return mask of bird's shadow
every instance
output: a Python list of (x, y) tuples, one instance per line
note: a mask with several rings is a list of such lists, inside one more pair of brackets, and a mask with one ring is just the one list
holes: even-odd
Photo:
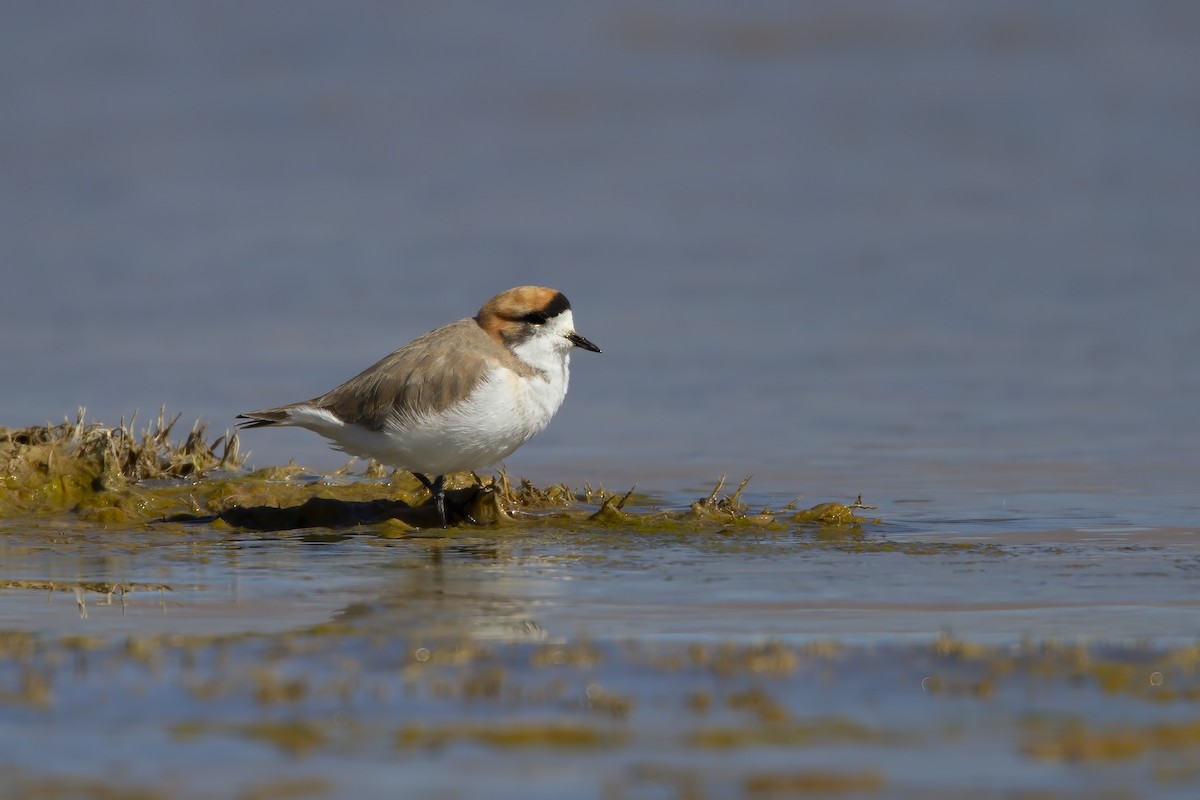
[[(263, 505), (232, 506), (216, 514), (178, 514), (167, 518), (167, 522), (210, 524), (219, 521), (240, 529), (262, 532), (278, 532), (313, 528), (340, 529), (377, 524), (392, 520), (397, 520), (415, 528), (439, 528), (439, 520), (436, 508), (432, 502), (412, 506), (400, 500), (379, 499), (364, 501), (354, 501), (320, 497), (313, 497), (298, 505), (280, 507)], [(480, 509), (495, 503), (494, 493), (478, 487), (446, 491), (447, 511), (451, 516), (469, 514), (473, 519), (492, 518)]]

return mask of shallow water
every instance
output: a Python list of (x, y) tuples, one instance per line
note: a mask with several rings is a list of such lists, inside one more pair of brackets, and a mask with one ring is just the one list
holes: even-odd
[[(647, 492), (660, 507), (684, 508), (720, 475), (753, 475), (751, 505), (863, 499), (876, 507), (860, 538), (801, 527), (687, 535), (555, 528), (388, 540), (372, 529), (248, 534), (195, 526), (99, 531), (70, 518), (4, 521), (0, 538), (0, 788), (6, 796), (94, 796), (143, 789), (151, 796), (394, 796), (397, 785), (444, 796), (597, 797), (868, 795), (1194, 796), (1200, 770), (1188, 747), (1194, 718), (1199, 496), (1200, 226), (1200, 14), (1192, 3), (720, 3), (479, 5), (207, 3), (18, 4), (0, 27), (0, 252), (6, 301), (0, 320), (0, 425), (54, 421), (83, 404), (102, 421), (166, 405), (222, 429), (240, 411), (318, 394), (413, 336), (472, 311), (493, 292), (521, 283), (551, 284), (570, 295), (581, 331), (606, 351), (576, 356), (570, 396), (552, 426), (507, 462), (513, 475)], [(254, 432), (243, 440), (257, 466), (296, 460), (321, 473), (343, 462), (307, 432)], [(788, 650), (783, 669), (715, 664), (690, 648), (752, 648), (770, 639)], [(578, 747), (555, 746), (540, 728), (516, 745), (495, 735), (522, 720), (577, 727)], [(1090, 648), (1053, 664), (1009, 650), (1061, 639)], [(996, 649), (968, 659), (938, 643), (941, 632)], [(735, 744), (688, 737), (736, 722)], [(133, 585), (109, 597), (77, 583)], [(757, 686), (773, 703), (736, 699)]]
[[(5, 741), (6, 796), (59, 796), (54, 792), (143, 791), (148, 796), (384, 796), (401, 785), (420, 794), (555, 797), (746, 796), (835, 792), (867, 796), (952, 796), (985, 785), (998, 797), (1025, 790), (1058, 797), (1190, 796), (1197, 780), (1195, 703), (1200, 699), (1200, 656), (1195, 648), (1200, 562), (1193, 532), (1099, 528), (1043, 534), (962, 535), (953, 525), (868, 524), (858, 530), (788, 525), (670, 532), (572, 526), (550, 519), (527, 527), (386, 539), (369, 528), (246, 535), (167, 525), (131, 533), (61, 530), (36, 522), (3, 529), (0, 665), (0, 735)], [(56, 587), (20, 588), (35, 577)]]
[[(15, 583), (0, 610), (0, 627), (8, 630), (124, 636), (186, 629), (189, 633), (271, 633), (320, 624), (352, 607), (399, 635), (568, 641), (585, 638), (710, 642), (771, 639), (796, 643), (829, 638), (862, 643), (931, 638), (946, 630), (970, 635), (972, 642), (1014, 643), (1022, 638), (1185, 645), (1200, 633), (1195, 614), (1200, 598), (1200, 554), (1191, 531), (1145, 531), (1111, 528), (983, 537), (884, 522), (862, 531), (807, 531), (797, 524), (781, 530), (654, 534), (631, 529), (600, 532), (557, 527), (421, 536), (393, 542), (368, 527), (251, 538), (191, 529), (186, 537), (149, 530), (123, 537), (110, 531), (84, 532), (66, 539), (43, 531), (5, 530), (3, 580), (55, 583), (24, 591)], [(80, 614), (74, 586), (128, 585), (129, 593), (111, 598), (94, 587), (85, 589)]]

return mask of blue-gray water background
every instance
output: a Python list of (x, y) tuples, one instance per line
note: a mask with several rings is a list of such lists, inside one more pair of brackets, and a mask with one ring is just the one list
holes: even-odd
[[(823, 500), (865, 493), (868, 501), (928, 500), (939, 513), (988, 516), (1018, 498), (1053, 526), (1073, 516), (1117, 524), (1194, 525), (1200, 469), (1200, 266), (1200, 6), (1189, 2), (1002, 2), (306, 3), (7, 2), (0, 32), (0, 251), (4, 298), (0, 329), (0, 424), (55, 422), (82, 405), (100, 421), (155, 414), (160, 404), (223, 429), (240, 411), (317, 395), (421, 332), (472, 313), (491, 294), (522, 282), (555, 286), (572, 298), (580, 330), (606, 351), (575, 356), (570, 397), (550, 428), (507, 462), (513, 474), (677, 493), (753, 472), (758, 492)], [(325, 470), (344, 461), (306, 431), (271, 431), (243, 437), (256, 465), (296, 461)]]
[[(551, 426), (507, 462), (513, 475), (623, 490), (635, 483), (662, 506), (684, 507), (722, 475), (751, 474), (754, 503), (866, 499), (883, 521), (839, 538), (797, 525), (677, 535), (615, 529), (576, 536), (550, 525), (387, 539), (372, 530), (258, 533), (200, 524), (98, 528), (77, 519), (5, 520), (0, 533), (0, 798), (86, 796), (569, 797), (762, 797), (754, 780), (782, 773), (797, 797), (814, 774), (883, 797), (1196, 798), (1195, 718), (1200, 496), (1200, 5), (1192, 0), (825, 2), (384, 2), (25, 0), (0, 5), (0, 426), (57, 422), (81, 405), (102, 422), (167, 408), (224, 430), (240, 411), (315, 396), (427, 329), (471, 314), (493, 293), (524, 282), (555, 286), (572, 298), (580, 331), (605, 349), (575, 356), (570, 396)], [(697, 749), (689, 734), (738, 715), (732, 698), (763, 685), (803, 736)], [(490, 748), (437, 733), (530, 719), (618, 734), (617, 745)], [(837, 645), (801, 652), (781, 674), (728, 674), (693, 663), (697, 651), (766, 640)], [(344, 460), (307, 431), (249, 431), (242, 441), (257, 467), (289, 461), (331, 471)], [(498, 697), (446, 693), (442, 666), (463, 640), (495, 646), (480, 675), (502, 675)], [(1094, 681), (1078, 662), (1042, 671), (1040, 641), (1102, 643), (1095, 657), (1128, 685)], [(306, 758), (242, 725), (283, 720), (318, 733)], [(942, 631), (1007, 648), (977, 662), (932, 642)], [(594, 689), (629, 699), (627, 719), (595, 718)], [(588, 657), (550, 672), (536, 660), (563, 641)], [(1143, 748), (1098, 761), (1078, 732)], [(252, 689), (271, 670), (300, 688), (284, 702)], [(637, 649), (674, 656), (693, 667), (653, 670)], [(1068, 747), (1054, 756), (1037, 744), (1061, 722)], [(409, 724), (432, 726), (424, 747), (401, 747)], [(838, 720), (870, 735), (840, 740)]]

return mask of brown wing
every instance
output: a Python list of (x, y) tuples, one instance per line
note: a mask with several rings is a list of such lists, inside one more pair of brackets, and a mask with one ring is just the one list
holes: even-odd
[(413, 413), (417, 410), (439, 411), (464, 398), (483, 378), (487, 371), (498, 364), (503, 350), (482, 330), (474, 319), (464, 319), (428, 333), (385, 357), (350, 380), (308, 403), (329, 411), (344, 421), (356, 423), (373, 430), (380, 430), (393, 415)]

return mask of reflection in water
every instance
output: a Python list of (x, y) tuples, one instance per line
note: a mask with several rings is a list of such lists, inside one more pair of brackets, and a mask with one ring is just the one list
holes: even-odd
[(509, 568), (515, 566), (517, 545), (487, 540), (460, 542), (444, 539), (427, 539), (414, 551), (406, 552), (404, 557), (384, 565), (388, 576), (375, 589), (372, 615), (363, 614), (359, 605), (356, 624), (388, 629), (398, 635), (438, 638), (466, 638), (474, 640), (524, 640), (545, 638), (545, 633), (536, 621), (530, 618), (530, 597), (545, 591), (547, 584), (519, 569), (520, 576), (508, 575)]
[[(933, 635), (946, 627), (984, 641), (1011, 641), (1023, 635), (1133, 639), (1151, 633), (1169, 642), (1193, 636), (1196, 601), (1185, 588), (1200, 580), (1189, 532), (1092, 525), (1088, 534), (1020, 532), (1020, 519), (987, 522), (998, 530), (988, 542), (958, 533), (961, 522), (869, 525), (849, 536), (831, 536), (824, 528), (650, 533), (601, 529), (568, 533), (550, 528), (461, 531), (396, 539), (366, 529), (223, 538), (227, 533), (191, 527), (183, 539), (175, 531), (96, 531), (47, 545), (43, 533), (27, 529), (5, 531), (0, 571), (0, 629), (113, 634), (196, 631), (283, 630), (333, 621), (402, 636), (504, 639), (595, 637), (710, 640), (762, 636), (794, 640), (830, 636), (866, 640)], [(90, 614), (82, 628), (75, 603), (64, 603), (78, 588)]]

